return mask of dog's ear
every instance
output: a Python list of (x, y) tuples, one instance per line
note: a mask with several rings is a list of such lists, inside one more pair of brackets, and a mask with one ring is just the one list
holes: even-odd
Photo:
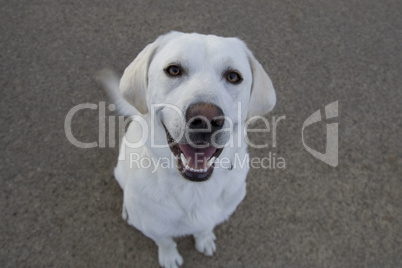
[(125, 99), (139, 111), (140, 113), (145, 114), (148, 112), (146, 96), (147, 95), (148, 79), (148, 69), (152, 58), (160, 46), (161, 46), (176, 35), (182, 34), (178, 32), (171, 32), (157, 38), (154, 42), (148, 45), (141, 51), (130, 65), (126, 68), (120, 81), (120, 91)]
[(120, 91), (125, 99), (141, 113), (145, 115), (148, 111), (146, 97), (146, 90), (148, 83), (148, 68), (152, 57), (156, 50), (158, 45), (155, 41), (144, 48), (138, 55), (130, 65), (126, 68), (120, 81)]
[(274, 107), (276, 103), (276, 94), (271, 80), (261, 65), (250, 52), (249, 55), (249, 60), (252, 72), (252, 79), (253, 79), (247, 117), (248, 118), (259, 115), (261, 116), (266, 114), (271, 111)]

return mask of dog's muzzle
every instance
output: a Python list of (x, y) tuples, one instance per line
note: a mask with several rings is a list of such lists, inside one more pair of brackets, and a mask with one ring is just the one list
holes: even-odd
[(219, 133), (222, 129), (225, 122), (223, 110), (214, 104), (208, 103), (197, 103), (188, 107), (185, 116), (186, 121), (185, 136), (180, 142), (174, 140), (166, 128), (167, 139), (170, 148), (177, 160), (177, 168), (180, 174), (185, 178), (191, 181), (201, 182), (207, 180), (213, 172), (215, 159), (221, 154), (223, 147), (219, 142)]

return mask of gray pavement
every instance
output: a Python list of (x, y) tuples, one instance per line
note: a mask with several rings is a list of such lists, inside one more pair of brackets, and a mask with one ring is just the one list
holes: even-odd
[[(185, 267), (402, 267), (402, 131), (401, 50), (402, 32), (402, 1), (218, 1), (214, 2), (200, 1), (23, 1), (1, 1), (0, 10), (1, 91), (0, 232), (0, 267), (157, 267), (157, 249), (153, 242), (121, 220), (122, 193), (112, 175), (118, 152), (116, 147), (79, 149), (67, 140), (64, 129), (64, 120), (71, 108), (82, 103), (98, 104), (107, 98), (93, 78), (95, 72), (105, 67), (110, 67), (121, 73), (141, 49), (161, 34), (173, 30), (241, 37), (246, 42), (269, 73), (277, 91), (278, 101), (275, 110), (267, 118), (286, 116), (276, 127), (276, 147), (249, 150), (251, 157), (270, 157), (286, 163), (285, 169), (275, 165), (265, 169), (253, 169), (249, 174), (247, 196), (230, 220), (216, 228), (217, 250), (215, 256), (208, 258), (196, 252), (191, 237), (178, 238), (178, 247), (185, 261)], [(325, 152), (326, 123), (339, 123), (339, 166), (332, 167), (315, 158), (304, 148), (301, 136), (302, 124), (312, 113), (335, 101), (339, 103), (339, 118), (319, 122), (305, 129), (305, 143), (316, 151)], [(87, 109), (76, 114), (73, 119), (73, 135), (84, 142), (98, 141), (98, 111)], [(272, 141), (271, 132), (250, 135), (253, 142)], [(115, 114), (107, 110), (107, 119)]]

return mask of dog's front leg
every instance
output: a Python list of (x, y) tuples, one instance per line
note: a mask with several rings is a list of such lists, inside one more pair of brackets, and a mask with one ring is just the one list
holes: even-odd
[(159, 263), (162, 267), (167, 268), (177, 268), (183, 264), (183, 259), (179, 253), (177, 249), (177, 245), (172, 238), (168, 237), (170, 238), (152, 238), (157, 245), (158, 247), (158, 255)]
[(213, 254), (216, 250), (216, 246), (214, 241), (216, 237), (213, 232), (213, 230), (208, 230), (206, 231), (200, 232), (193, 235), (195, 240), (195, 246), (197, 250), (198, 251), (203, 254), (207, 256), (212, 256)]

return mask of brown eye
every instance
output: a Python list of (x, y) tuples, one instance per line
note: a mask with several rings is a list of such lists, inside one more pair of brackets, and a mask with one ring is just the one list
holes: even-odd
[(242, 80), (242, 79), (239, 73), (232, 71), (227, 73), (226, 78), (228, 82), (236, 84), (236, 83), (240, 83)]
[(165, 69), (165, 71), (169, 76), (178, 76), (182, 74), (181, 68), (179, 66), (175, 65), (172, 65), (168, 67)]

